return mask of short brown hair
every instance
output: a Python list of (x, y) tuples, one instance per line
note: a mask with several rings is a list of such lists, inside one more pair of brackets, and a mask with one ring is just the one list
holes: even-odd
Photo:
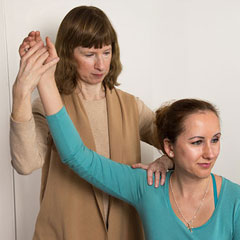
[(92, 47), (99, 48), (105, 45), (112, 45), (112, 57), (109, 72), (103, 81), (104, 86), (108, 86), (111, 90), (115, 86), (119, 85), (117, 79), (122, 69), (122, 66), (120, 60), (120, 54), (117, 35), (110, 21), (104, 12), (98, 8), (91, 6), (81, 6), (73, 9), (65, 16), (59, 28), (56, 40), (56, 47), (57, 53), (60, 59), (57, 65), (55, 76), (59, 92), (65, 94), (71, 94), (77, 86), (77, 72), (74, 61), (73, 54), (73, 50), (78, 46), (90, 48)]
[(163, 142), (165, 138), (169, 139), (172, 144), (174, 144), (177, 138), (184, 130), (184, 120), (190, 115), (194, 113), (205, 111), (210, 111), (214, 113), (219, 119), (219, 113), (215, 106), (208, 102), (202, 100), (194, 99), (181, 99), (170, 104), (166, 104), (160, 107), (156, 112), (156, 122), (159, 140), (160, 142), (161, 148), (165, 154), (164, 146)]

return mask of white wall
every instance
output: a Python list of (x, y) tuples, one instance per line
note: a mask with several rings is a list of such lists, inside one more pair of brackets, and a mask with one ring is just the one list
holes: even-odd
[[(144, 100), (152, 109), (156, 109), (162, 102), (172, 99), (177, 99), (187, 97), (195, 97), (209, 100), (217, 105), (221, 111), (223, 137), (222, 142), (222, 152), (213, 171), (240, 184), (240, 168), (238, 138), (240, 134), (240, 110), (238, 104), (240, 104), (240, 67), (240, 2), (235, 0), (204, 0), (200, 1), (178, 0), (133, 0), (129, 1), (95, 0), (90, 1), (70, 0), (44, 0), (40, 1), (32, 0), (0, 0), (1, 5), (0, 12), (0, 27), (4, 34), (4, 15), (6, 16), (6, 34), (0, 35), (1, 65), (1, 114), (0, 123), (2, 132), (0, 141), (2, 154), (0, 182), (1, 189), (0, 206), (0, 215), (3, 209), (6, 217), (0, 219), (0, 235), (1, 239), (30, 240), (33, 232), (35, 220), (39, 207), (40, 170), (29, 176), (12, 175), (10, 164), (8, 141), (9, 91), (7, 82), (13, 83), (18, 69), (18, 47), (24, 37), (32, 30), (40, 30), (43, 36), (49, 35), (54, 41), (59, 23), (69, 10), (78, 5), (94, 5), (103, 9), (111, 20), (118, 34), (121, 51), (121, 57), (124, 68), (119, 80), (122, 84), (121, 88), (130, 92)], [(157, 155), (148, 146), (143, 145), (143, 157), (145, 161), (151, 161)], [(16, 203), (16, 239), (14, 237), (14, 199)], [(13, 193), (13, 183), (15, 188)]]
[(7, 51), (5, 30), (5, 26), (4, 5), (2, 0), (0, 0), (0, 28), (1, 32), (0, 39), (0, 99), (1, 106), (0, 119), (0, 127), (1, 131), (0, 144), (1, 153), (0, 166), (0, 239), (15, 239), (15, 227), (14, 208), (13, 173), (9, 160), (9, 143), (8, 139), (9, 119), (10, 108), (9, 107), (9, 87), (8, 72)]

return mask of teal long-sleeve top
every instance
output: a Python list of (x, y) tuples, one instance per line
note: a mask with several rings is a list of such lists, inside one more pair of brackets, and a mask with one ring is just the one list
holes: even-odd
[(198, 228), (194, 228), (191, 233), (184, 224), (175, 214), (171, 206), (169, 198), (169, 182), (171, 171), (167, 173), (165, 185), (158, 188), (148, 185), (146, 171), (141, 169), (132, 169), (129, 165), (120, 164), (104, 157), (89, 149), (84, 145), (79, 135), (66, 111), (65, 106), (57, 113), (47, 117), (48, 124), (62, 161), (75, 171), (81, 177), (101, 190), (134, 206), (137, 210), (141, 218), (143, 224), (145, 235), (147, 240), (213, 240), (240, 240), (240, 186), (224, 178), (222, 180), (222, 185), (217, 204), (214, 212), (211, 217), (205, 224)]

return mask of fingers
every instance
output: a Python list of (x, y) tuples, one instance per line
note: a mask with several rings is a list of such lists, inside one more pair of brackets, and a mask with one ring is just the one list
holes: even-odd
[(42, 41), (42, 39), (40, 35), (40, 31), (36, 31), (35, 34), (35, 41), (37, 42)]
[(42, 70), (42, 75), (44, 73), (49, 69), (55, 65), (56, 65), (59, 60), (59, 58), (57, 57), (53, 59), (49, 62), (43, 65)]
[(161, 172), (157, 171), (155, 173), (155, 187), (156, 189), (159, 185), (160, 177), (160, 173)]
[(147, 165), (140, 163), (135, 163), (137, 164), (132, 164), (131, 167), (134, 168), (143, 168), (141, 169), (147, 170), (148, 169), (148, 165)]
[[(34, 70), (33, 67), (37, 65), (36, 62), (39, 57), (40, 56), (45, 53), (47, 53), (44, 55), (48, 57), (48, 55), (46, 47), (44, 47), (42, 42), (39, 42), (26, 53), (25, 54), (21, 59), (20, 64), (19, 74), (22, 74), (25, 70), (25, 72), (28, 71)], [(37, 62), (40, 64), (42, 64), (42, 62)]]
[[(40, 49), (42, 49), (44, 45), (43, 42), (38, 42), (38, 43), (27, 51), (24, 55), (25, 56), (22, 56), (20, 64), (20, 67), (25, 67), (27, 63), (27, 61), (32, 61), (29, 59), (33, 54), (34, 56), (34, 53)], [(31, 58), (33, 62), (36, 59), (32, 58)], [(46, 52), (46, 47), (45, 50)]]
[(30, 48), (31, 48), (37, 43), (42, 41), (40, 34), (40, 32), (38, 31), (31, 31), (26, 38), (25, 37), (22, 43), (19, 48), (19, 54), (21, 58), (25, 55)]
[(161, 173), (161, 181), (160, 182), (161, 186), (165, 184), (166, 178), (166, 172), (165, 171)]
[(153, 183), (153, 173), (152, 169), (148, 169), (147, 172), (147, 181), (149, 185), (152, 185)]
[(32, 31), (28, 34), (28, 38), (27, 36), (26, 41), (28, 41), (30, 45), (30, 47), (32, 47), (37, 43), (41, 41), (42, 41), (42, 39), (40, 35), (40, 31)]
[(49, 37), (46, 37), (46, 45), (49, 52), (49, 59), (47, 59), (46, 63), (50, 62), (52, 59), (58, 57), (55, 46), (51, 41)]
[[(48, 76), (50, 76), (52, 72), (54, 77), (54, 66), (58, 63), (59, 59), (56, 54), (50, 58), (50, 54), (47, 48), (50, 48), (53, 53), (56, 52), (54, 45), (51, 42), (49, 38), (48, 43), (48, 47), (44, 46), (44, 44), (38, 31), (36, 32), (33, 31), (29, 33), (28, 37), (24, 39), (19, 49), (20, 57), (21, 55), (20, 67), (18, 75), (16, 80), (18, 83), (19, 89), (26, 91), (32, 92), (35, 88), (46, 72), (49, 72)], [(28, 51), (24, 50), (28, 47)]]
[(24, 56), (25, 54), (31, 46), (30, 42), (34, 41), (35, 37), (35, 32), (33, 31), (31, 32), (30, 32), (26, 38), (25, 37), (22, 43), (19, 48), (19, 51), (20, 57)]
[(44, 47), (38, 50), (33, 54), (28, 59), (26, 62), (26, 68), (25, 66), (26, 71), (30, 71), (31, 69), (34, 70), (35, 68), (39, 68), (39, 66), (43, 65), (44, 61), (46, 60), (49, 55), (49, 53), (48, 53), (46, 48)]
[(43, 41), (41, 41), (37, 43), (27, 51), (23, 58), (25, 59), (32, 55), (33, 54), (38, 50), (44, 47), (44, 45)]
[(19, 53), (20, 57), (23, 57), (26, 53), (30, 47), (29, 42), (27, 41), (22, 41), (24, 42), (20, 45), (19, 49)]
[[(155, 182), (154, 184), (155, 188), (159, 187), (159, 182), (161, 186), (165, 184), (166, 176), (166, 170), (164, 168), (159, 170), (152, 170), (151, 168), (149, 169), (148, 170), (148, 184), (151, 185), (153, 184), (153, 174), (155, 177)], [(160, 179), (161, 177), (161, 181)]]

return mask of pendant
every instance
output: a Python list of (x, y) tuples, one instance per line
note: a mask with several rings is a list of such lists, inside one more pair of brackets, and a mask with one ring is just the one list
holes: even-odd
[(190, 232), (192, 232), (192, 228), (190, 224), (188, 222), (187, 227), (188, 228)]

